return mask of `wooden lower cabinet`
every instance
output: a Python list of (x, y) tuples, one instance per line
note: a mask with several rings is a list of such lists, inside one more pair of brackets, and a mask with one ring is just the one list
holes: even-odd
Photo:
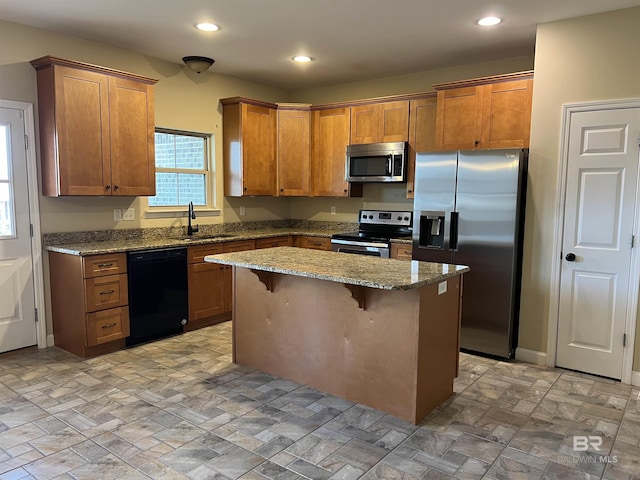
[(53, 332), (56, 346), (82, 357), (87, 358), (118, 350), (125, 347), (125, 339), (129, 334), (128, 281), (126, 272), (127, 265), (125, 253), (84, 256), (85, 257), (54, 252), (49, 252), (49, 267), (50, 271)]
[(412, 260), (412, 244), (405, 244), (391, 243), (390, 257), (394, 259), (407, 260)]
[(204, 262), (204, 256), (246, 250), (256, 249), (256, 240), (231, 242), (193, 246), (188, 248), (188, 268), (189, 314), (189, 321), (183, 330), (190, 331), (223, 322), (231, 319), (232, 305), (232, 268), (228, 266)]
[(223, 244), (189, 246), (187, 255), (188, 287), (189, 309), (188, 322), (184, 330), (189, 331), (218, 323), (229, 319), (221, 317), (224, 312), (224, 266), (205, 262), (204, 256), (223, 253)]
[(292, 239), (290, 235), (285, 236), (264, 238), (258, 239), (257, 238), (255, 248), (258, 249), (277, 247), (286, 246), (292, 246)]
[(297, 247), (320, 250), (331, 251), (331, 239), (328, 237), (300, 236), (295, 236), (293, 242), (293, 246)]

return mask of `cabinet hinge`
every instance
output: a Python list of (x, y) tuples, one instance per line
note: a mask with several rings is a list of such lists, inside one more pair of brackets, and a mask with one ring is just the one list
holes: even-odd
[(38, 310), (36, 307), (34, 310), (35, 322), (37, 323), (39, 321), (38, 316)]
[(627, 346), (626, 345), (627, 335), (625, 334), (627, 333), (623, 334), (623, 347)]
[(25, 146), (25, 150), (28, 150), (29, 148), (29, 144), (28, 137), (26, 134), (24, 137)]

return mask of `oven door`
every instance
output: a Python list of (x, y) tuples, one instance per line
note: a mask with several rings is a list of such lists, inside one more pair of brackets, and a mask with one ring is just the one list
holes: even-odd
[(332, 239), (331, 241), (332, 251), (337, 252), (373, 256), (384, 258), (389, 258), (390, 254), (390, 248), (389, 243), (369, 241), (356, 241), (350, 240)]

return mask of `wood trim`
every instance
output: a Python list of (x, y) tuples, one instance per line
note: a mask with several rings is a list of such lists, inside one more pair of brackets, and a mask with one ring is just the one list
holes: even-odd
[(387, 96), (348, 101), (317, 105), (313, 105), (309, 108), (313, 111), (316, 110), (322, 110), (338, 108), (348, 108), (354, 106), (373, 104), (406, 100), (413, 100), (425, 98), (435, 98), (437, 94), (436, 92), (425, 92), (421, 93), (404, 94)]
[(225, 105), (233, 105), (243, 103), (266, 108), (277, 109), (277, 104), (248, 98), (244, 97), (230, 97), (228, 98), (220, 99), (220, 103), (224, 106)]
[(476, 86), (508, 81), (533, 79), (534, 73), (533, 69), (528, 71), (524, 71), (492, 76), (463, 80), (438, 84), (434, 84), (433, 87), (436, 90), (444, 90), (465, 87)]
[(38, 71), (44, 69), (52, 65), (57, 65), (81, 69), (89, 71), (98, 72), (131, 80), (152, 85), (158, 82), (158, 80), (153, 78), (101, 66), (52, 56), (45, 56), (33, 60), (29, 63)]

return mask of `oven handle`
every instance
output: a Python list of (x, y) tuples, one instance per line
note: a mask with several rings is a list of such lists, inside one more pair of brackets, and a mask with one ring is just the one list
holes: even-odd
[(361, 241), (355, 242), (352, 240), (331, 239), (332, 244), (344, 245), (354, 247), (362, 247), (385, 248), (389, 248), (389, 245), (387, 243), (377, 242), (369, 242)]

